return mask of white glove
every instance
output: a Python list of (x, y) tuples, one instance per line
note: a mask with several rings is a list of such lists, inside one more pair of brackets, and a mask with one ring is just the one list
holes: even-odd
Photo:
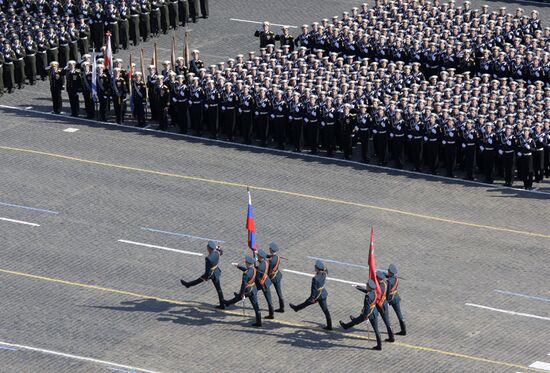
[(382, 122), (381, 125), (384, 129), (386, 126), (384, 122)]
[(259, 114), (259, 112), (257, 111), (255, 111), (255, 115), (258, 116)]
[(445, 145), (446, 143), (446, 141), (444, 140), (442, 140), (442, 144)]
[(491, 138), (489, 138), (488, 141), (489, 144), (492, 144), (493, 142)]
[(249, 106), (249, 102), (245, 102), (245, 106), (249, 107), (247, 106)]
[(436, 134), (436, 129), (432, 129), (431, 132), (434, 134)]
[(283, 110), (282, 106), (281, 108), (280, 106), (278, 109), (279, 112), (282, 112)]
[(204, 108), (208, 109), (206, 108), (208, 108), (208, 104), (204, 104)]
[(307, 123), (310, 121), (306, 118), (304, 118), (304, 122)]
[(173, 100), (171, 101), (176, 102), (176, 98), (175, 97), (171, 99)]
[(225, 106), (223, 106), (221, 107), (222, 111), (225, 111), (226, 107), (225, 109)]
[(407, 136), (409, 139), (412, 139), (413, 136), (410, 134)]
[(418, 131), (419, 131), (419, 126), (417, 125), (415, 125), (415, 130)]
[(399, 126), (396, 126), (397, 130), (399, 130), (400, 132), (401, 128), (401, 125), (397, 125)]
[(295, 108), (295, 112), (299, 112), (299, 108)]
[(358, 131), (359, 129), (356, 125), (354, 128), (354, 131)]
[(276, 115), (272, 114), (269, 116), (273, 119), (276, 117), (274, 116)]
[(499, 155), (503, 155), (504, 154), (503, 150), (498, 150)]
[(530, 145), (527, 144), (525, 145), (526, 149), (530, 150), (528, 149), (530, 149)]
[(242, 113), (242, 109), (240, 108), (238, 108), (238, 112), (241, 113)]
[(428, 141), (428, 137), (425, 136), (423, 137), (424, 141)]
[(466, 148), (466, 144), (463, 143), (462, 146), (462, 148)]
[(333, 118), (333, 114), (331, 112), (328, 116), (331, 118)]
[(454, 137), (454, 133), (452, 132), (450, 133), (449, 134), (450, 137)]
[(188, 102), (189, 105), (192, 105), (192, 101), (190, 99)]
[(373, 132), (375, 135), (378, 131), (375, 129), (373, 129), (372, 133)]
[(509, 147), (511, 145), (511, 141), (509, 140), (506, 142)]
[(479, 147), (481, 151), (484, 151), (484, 147), (482, 146)]
[(390, 137), (393, 138), (394, 136), (394, 134), (392, 133), (390, 133)]
[(469, 134), (468, 137), (469, 139), (473, 139), (473, 135), (471, 134)]
[(521, 157), (522, 155), (522, 153), (521, 152), (517, 152), (517, 155)]
[(321, 124), (322, 128), (323, 127), (325, 126), (325, 122), (322, 121)]
[(293, 117), (291, 116), (289, 116), (289, 120), (293, 120)]

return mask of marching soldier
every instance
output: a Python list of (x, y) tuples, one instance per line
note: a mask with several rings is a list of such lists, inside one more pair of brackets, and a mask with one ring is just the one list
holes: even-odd
[(376, 350), (382, 350), (382, 342), (378, 327), (378, 322), (377, 318), (378, 314), (378, 310), (376, 306), (376, 285), (375, 280), (369, 279), (366, 285), (366, 289), (355, 287), (360, 291), (366, 293), (364, 301), (364, 305), (361, 314), (356, 317), (350, 316), (351, 321), (347, 323), (340, 321), (340, 325), (345, 329), (348, 329), (359, 324), (368, 319), (373, 328), (377, 342), (376, 346), (371, 349)]
[(498, 153), (502, 156), (505, 185), (511, 187), (513, 183), (514, 175), (514, 171), (515, 149), (516, 140), (512, 132), (512, 125), (506, 125), (501, 137), (499, 144), (499, 148)]
[(170, 22), (169, 19), (169, 9), (168, 4), (169, 0), (158, 0), (158, 2), (160, 13), (160, 23), (161, 29), (163, 34), (166, 35), (169, 27)]
[(266, 257), (269, 261), (269, 277), (271, 281), (275, 288), (279, 301), (279, 308), (274, 311), (277, 312), (284, 313), (285, 308), (282, 290), (282, 273), (280, 270), (281, 257), (278, 253), (279, 249), (278, 245), (274, 242), (269, 244), (269, 255)]
[(116, 123), (120, 124), (124, 122), (125, 113), (126, 109), (126, 105), (125, 101), (128, 93), (128, 87), (125, 79), (120, 68), (114, 68), (114, 76), (112, 79), (112, 92), (114, 111), (115, 111)]
[(394, 342), (395, 340), (389, 316), (389, 311), (388, 303), (386, 298), (387, 292), (387, 282), (385, 273), (381, 270), (376, 271), (376, 276), (378, 280), (381, 292), (380, 297), (376, 301), (376, 307), (380, 316), (381, 316), (387, 329), (388, 338), (384, 341), (389, 342)]
[(486, 126), (485, 133), (483, 134), (483, 138), (480, 145), (481, 155), (483, 162), (483, 170), (485, 174), (485, 183), (492, 184), (494, 180), (495, 156), (497, 143), (497, 135), (493, 131), (493, 127), (492, 123), (487, 123)]
[(145, 127), (145, 108), (147, 104), (146, 98), (147, 94), (147, 90), (146, 85), (143, 80), (142, 72), (135, 72), (134, 75), (132, 91), (132, 98), (134, 107), (134, 111), (133, 113), (136, 118), (138, 122), (137, 127)]
[(61, 92), (63, 89), (63, 78), (59, 66), (58, 62), (54, 61), (50, 63), (49, 79), (50, 81), (50, 90), (52, 98), (53, 112), (60, 115), (62, 106), (62, 99)]
[(240, 99), (238, 105), (238, 111), (240, 118), (241, 128), (241, 132), (244, 139), (245, 144), (252, 144), (253, 128), (253, 110), (256, 105), (254, 97), (250, 93), (250, 86), (245, 85)]
[(310, 297), (306, 299), (303, 303), (296, 305), (290, 303), (289, 306), (296, 312), (318, 302), (326, 318), (326, 323), (325, 330), (332, 330), (332, 325), (331, 316), (328, 309), (327, 300), (328, 293), (325, 288), (325, 284), (327, 275), (327, 269), (322, 261), (317, 260), (315, 264), (315, 270), (316, 274), (312, 280)]
[(66, 29), (64, 25), (60, 25), (60, 28), (58, 32), (59, 44), (58, 61), (61, 67), (65, 67), (70, 59), (70, 47), (69, 49), (70, 36)]
[(50, 27), (47, 33), (47, 58), (48, 64), (54, 61), (58, 62), (59, 50), (59, 39), (53, 27)]
[(65, 73), (66, 89), (68, 96), (71, 109), (71, 117), (78, 117), (79, 113), (79, 98), (78, 93), (82, 90), (81, 88), (82, 78), (80, 74), (80, 71), (76, 69), (76, 61), (72, 60), (68, 62), (68, 64)]
[(271, 104), (269, 99), (267, 96), (267, 88), (261, 86), (259, 95), (256, 101), (254, 117), (255, 124), (257, 129), (257, 134), (261, 142), (261, 146), (267, 146), (267, 142), (269, 141), (269, 113), (271, 110)]
[(259, 37), (260, 39), (260, 48), (266, 48), (267, 46), (268, 45), (273, 44), (274, 46), (276, 38), (274, 33), (270, 30), (270, 23), (268, 22), (264, 22), (262, 26), (262, 29), (256, 31), (254, 35), (255, 37)]
[(263, 292), (268, 306), (268, 310), (269, 314), (264, 318), (269, 319), (274, 319), (274, 310), (273, 308), (270, 287), (272, 283), (269, 276), (269, 262), (267, 259), (267, 254), (260, 248), (257, 253), (258, 261), (256, 267), (257, 272), (256, 277), (256, 285), (257, 289)]
[(151, 0), (150, 3), (150, 29), (151, 33), (153, 36), (157, 36), (160, 30), (161, 26), (161, 16), (160, 12), (159, 1), (157, 0)]
[(406, 336), (406, 328), (403, 316), (401, 312), (400, 305), (400, 297), (397, 291), (399, 281), (397, 275), (397, 268), (394, 264), (390, 264), (387, 275), (387, 287), (386, 298), (389, 304), (394, 310), (398, 318), (401, 330), (395, 335), (399, 335)]
[(182, 285), (188, 288), (192, 287), (207, 281), (212, 280), (219, 298), (219, 306), (215, 307), (218, 309), (225, 309), (224, 297), (220, 282), (221, 278), (221, 269), (218, 267), (220, 258), (223, 253), (222, 248), (215, 241), (209, 240), (207, 246), (207, 250), (208, 254), (205, 259), (205, 270), (204, 274), (195, 280), (190, 282), (187, 282), (182, 279), (180, 281)]
[(255, 261), (252, 257), (246, 255), (245, 262), (245, 267), (236, 266), (243, 271), (242, 283), (239, 292), (234, 292), (234, 298), (230, 300), (227, 300), (223, 303), (227, 306), (232, 305), (247, 297), (249, 298), (253, 307), (255, 314), (255, 323), (251, 326), (257, 327), (261, 327), (262, 325), (261, 315), (257, 298), (257, 290), (256, 283), (257, 271), (254, 265)]

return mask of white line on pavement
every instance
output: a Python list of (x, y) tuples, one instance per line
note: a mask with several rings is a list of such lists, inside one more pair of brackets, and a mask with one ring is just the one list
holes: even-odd
[(367, 266), (356, 264), (348, 263), (330, 259), (314, 257), (312, 256), (307, 256), (307, 258), (315, 260), (320, 260), (332, 263), (344, 265), (348, 266), (361, 268), (366, 269), (370, 268)]
[(203, 254), (199, 253), (181, 250), (160, 246), (143, 243), (125, 240), (120, 239), (118, 242), (136, 245), (145, 247), (158, 249), (168, 251), (184, 254), (198, 256), (203, 256)]
[(78, 131), (80, 129), (69, 127), (71, 128), (68, 128), (62, 131), (65, 131), (63, 132), (73, 133)]
[[(332, 281), (344, 283), (353, 285), (357, 285), (360, 286), (365, 284), (361, 283), (345, 280), (334, 278), (328, 277), (325, 279)], [(284, 272), (292, 273), (296, 274), (311, 277), (315, 277), (313, 276), (315, 275), (311, 274), (297, 271), (286, 269), (281, 270)]]
[(14, 204), (2, 202), (0, 202), (0, 205), (3, 206), (18, 208), (30, 210), (34, 211), (47, 213), (54, 214), (59, 214), (59, 212), (50, 210), (37, 208), (21, 205)]
[(328, 158), (324, 156), (305, 153), (298, 153), (288, 150), (283, 150), (239, 143), (213, 139), (205, 137), (196, 136), (158, 130), (150, 128), (143, 128), (110, 122), (103, 122), (86, 118), (74, 117), (36, 110), (26, 110), (23, 108), (4, 105), (0, 105), (0, 108), (33, 113), (40, 115), (51, 116), (64, 120), (78, 121), (88, 123), (131, 129), (137, 132), (149, 132), (169, 136), (182, 137), (207, 142), (217, 143), (236, 147), (249, 148), (266, 152), (290, 155), (294, 157), (312, 158), (328, 162), (336, 162), (364, 167), (365, 170), (372, 169), (382, 170), (398, 174), (405, 174), (419, 176), (428, 179), (443, 180), (452, 182), (458, 184), (464, 184), (475, 185), (495, 190), (509, 190), (520, 193), (548, 195), (550, 196), (550, 192), (535, 190), (526, 190), (518, 188), (495, 184), (488, 184), (476, 181), (461, 179), (450, 178), (442, 175), (435, 175), (419, 172), (371, 164), (366, 164), (357, 161), (335, 158)]
[[(259, 24), (263, 24), (263, 20), (262, 22), (249, 20), (233, 18), (230, 18), (230, 21), (242, 22), (247, 23)], [(270, 23), (270, 25), (275, 26), (286, 26), (290, 28), (299, 28), (296, 26), (282, 24)]]
[(2, 221), (5, 221), (15, 223), (32, 226), (37, 227), (41, 226), (39, 224), (23, 221), (6, 218), (0, 217), (1, 222)]
[(537, 361), (528, 366), (531, 368), (539, 369), (547, 371), (550, 371), (550, 363), (543, 362), (539, 361)]
[(0, 344), (11, 347), (20, 349), (25, 350), (58, 356), (72, 359), (82, 361), (122, 368), (138, 371), (146, 373), (158, 373), (160, 372), (125, 365), (102, 360), (76, 355), (65, 353), (39, 348), (23, 345), (11, 343), (0, 341)]
[(493, 290), (496, 292), (503, 294), (516, 296), (530, 299), (543, 301), (546, 302), (550, 302), (550, 299), (548, 298), (540, 297), (536, 296), (532, 296), (523, 294), (500, 290)]
[(225, 241), (212, 239), (210, 238), (206, 238), (197, 236), (189, 235), (189, 234), (173, 232), (160, 230), (158, 229), (142, 227), (141, 229), (153, 232), (160, 233), (177, 236), (185, 237), (190, 238), (193, 240), (201, 240), (208, 241), (212, 240), (217, 242), (220, 243), (225, 243)]
[(18, 351), (17, 349), (13, 347), (0, 345), (0, 350)]
[(492, 311), (504, 313), (512, 315), (520, 316), (538, 319), (543, 320), (550, 321), (550, 317), (545, 317), (531, 314), (523, 313), (495, 308), (475, 304), (467, 303), (464, 305), (475, 307)]

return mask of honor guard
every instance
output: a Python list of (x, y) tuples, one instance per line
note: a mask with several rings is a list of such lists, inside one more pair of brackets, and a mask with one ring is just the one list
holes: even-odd
[(128, 87), (125, 79), (120, 68), (114, 68), (114, 75), (112, 79), (112, 93), (114, 110), (115, 110), (116, 123), (120, 124), (124, 122), (125, 113), (126, 109), (126, 99), (128, 92)]
[(283, 93), (281, 90), (277, 90), (274, 101), (273, 102), (271, 115), (270, 116), (272, 125), (270, 126), (273, 128), (278, 149), (284, 150), (285, 146), (287, 136), (286, 132), (288, 124), (288, 117), (289, 109), (287, 103), (283, 97)]
[(71, 117), (78, 117), (79, 113), (79, 97), (78, 93), (82, 91), (82, 79), (81, 75), (80, 70), (76, 69), (76, 61), (70, 60), (64, 72), (66, 85), (66, 89), (71, 109)]
[(446, 176), (449, 177), (454, 178), (454, 170), (456, 162), (457, 147), (458, 133), (455, 127), (454, 120), (450, 119), (447, 123), (447, 125), (444, 129), (442, 139), (442, 144), (444, 148), (444, 159), (445, 167), (447, 172)]
[(504, 175), (505, 185), (511, 187), (513, 183), (514, 175), (514, 171), (516, 139), (513, 133), (513, 129), (511, 125), (506, 125), (499, 142), (499, 148), (498, 152), (502, 159)]
[(215, 86), (214, 81), (210, 79), (207, 83), (205, 94), (204, 104), (207, 128), (211, 135), (211, 138), (217, 139), (220, 130), (219, 126), (220, 122), (220, 111), (221, 95)]
[(268, 306), (268, 310), (269, 314), (264, 318), (269, 319), (274, 319), (274, 310), (273, 308), (270, 287), (272, 283), (269, 276), (269, 262), (267, 259), (267, 254), (262, 249), (258, 249), (257, 255), (258, 261), (256, 267), (257, 272), (256, 277), (256, 283), (257, 289), (263, 292)]
[(256, 281), (257, 271), (254, 265), (256, 261), (251, 257), (246, 255), (245, 262), (245, 267), (239, 266), (237, 267), (243, 271), (241, 287), (239, 291), (234, 293), (234, 298), (230, 300), (225, 300), (225, 305), (228, 306), (232, 305), (245, 298), (245, 297), (249, 298), (255, 313), (255, 323), (251, 326), (257, 327), (261, 327), (262, 323), (260, 311), (257, 298), (257, 292)]
[(81, 56), (83, 56), (88, 53), (89, 53), (91, 33), (90, 27), (87, 22), (85, 18), (81, 17), (79, 20), (78, 31), (79, 35), (78, 42), (78, 46)]
[(62, 106), (62, 98), (61, 93), (64, 84), (62, 74), (59, 68), (59, 64), (55, 61), (50, 63), (49, 75), (51, 98), (52, 96), (53, 112), (60, 115)]
[(351, 321), (346, 324), (343, 320), (339, 322), (343, 329), (348, 329), (361, 323), (368, 319), (373, 329), (375, 334), (377, 345), (371, 349), (376, 350), (382, 350), (382, 342), (378, 327), (378, 319), (377, 321), (378, 312), (376, 300), (376, 284), (373, 279), (369, 279), (366, 285), (366, 289), (355, 287), (359, 290), (366, 293), (363, 308), (360, 315), (356, 317), (350, 316)]
[(289, 105), (289, 115), (288, 117), (293, 137), (293, 143), (296, 152), (301, 152), (302, 145), (303, 131), (303, 119), (305, 115), (305, 109), (303, 105), (300, 100), (300, 92), (294, 92), (293, 95), (292, 100)]
[(147, 103), (146, 96), (147, 98), (147, 89), (145, 84), (143, 80), (143, 77), (141, 72), (134, 73), (132, 92), (132, 97), (134, 109), (133, 113), (137, 120), (137, 127), (145, 127), (145, 120), (146, 122), (145, 114), (145, 110)]
[(15, 53), (11, 47), (11, 45), (8, 41), (4, 41), (4, 48), (2, 52), (4, 58), (4, 73), (3, 77), (5, 87), (8, 91), (8, 93), (12, 93), (15, 87), (14, 64), (16, 57)]
[(404, 149), (405, 123), (402, 117), (402, 111), (398, 108), (395, 113), (395, 117), (391, 126), (390, 131), (390, 137), (392, 140), (392, 145), (391, 149), (392, 153), (392, 157), (395, 162), (396, 167), (399, 169), (403, 169), (404, 157)]
[(221, 269), (218, 267), (220, 258), (223, 253), (222, 248), (215, 241), (209, 240), (207, 246), (208, 255), (205, 259), (205, 270), (204, 274), (195, 280), (190, 282), (180, 280), (181, 284), (187, 288), (192, 287), (207, 281), (212, 280), (219, 298), (219, 305), (215, 308), (221, 309), (225, 309), (224, 298), (220, 282), (221, 276)]
[[(112, 91), (112, 86), (111, 79), (105, 70), (103, 63), (97, 65), (98, 70), (97, 77), (97, 92), (99, 103), (99, 120), (104, 122), (107, 121), (106, 113), (110, 102)], [(103, 60), (99, 59), (98, 62)]]
[(233, 86), (231, 82), (226, 82), (221, 97), (221, 112), (223, 129), (228, 141), (234, 141), (234, 137), (236, 126), (236, 107), (238, 104), (238, 97), (233, 90)]
[(282, 278), (283, 276), (280, 270), (281, 257), (278, 253), (279, 249), (278, 245), (274, 242), (269, 244), (269, 254), (267, 258), (269, 262), (269, 277), (272, 283), (275, 288), (279, 301), (279, 308), (274, 311), (282, 313), (285, 311), (285, 305), (283, 297), (282, 288)]
[(474, 180), (474, 175), (473, 175), (475, 163), (475, 158), (476, 150), (475, 146), (478, 140), (478, 136), (477, 132), (473, 127), (473, 120), (466, 120), (466, 126), (463, 132), (462, 144), (464, 159), (464, 166), (466, 170), (466, 180)]
[[(440, 139), (442, 130), (437, 121), (437, 114), (432, 113), (429, 118), (428, 122), (426, 126), (426, 131), (424, 137), (425, 144), (424, 148), (425, 152), (425, 158), (431, 174), (437, 174), (437, 170), (439, 163), (439, 153)], [(475, 152), (475, 147), (473, 149)]]
[(371, 123), (370, 116), (367, 111), (367, 107), (364, 103), (359, 106), (359, 112), (357, 116), (357, 123), (359, 139), (361, 143), (361, 160), (364, 164), (369, 162), (369, 156), (368, 149)]
[(387, 286), (386, 274), (381, 270), (376, 271), (376, 276), (378, 280), (381, 292), (379, 297), (376, 300), (376, 307), (386, 326), (388, 337), (385, 341), (388, 342), (393, 342), (395, 341), (393, 332), (391, 326), (388, 309), (389, 311), (388, 303), (386, 299), (387, 293)]
[(530, 134), (530, 128), (525, 127), (520, 135), (518, 136), (517, 149), (516, 148), (518, 159), (518, 170), (524, 184), (524, 188), (527, 190), (531, 190), (532, 188), (534, 172), (533, 165), (533, 153), (536, 148), (535, 142)]
[(545, 158), (545, 148), (547, 144), (547, 138), (546, 133), (542, 132), (542, 123), (536, 123), (534, 128), (533, 137), (535, 149), (533, 149), (533, 159), (534, 177), (534, 181), (538, 183), (542, 181), (544, 176)]
[(128, 49), (130, 37), (130, 25), (131, 13), (129, 8), (125, 0), (121, 0), (117, 10), (118, 10), (118, 16), (119, 16), (118, 20), (119, 42), (124, 50)]
[(157, 80), (158, 84), (156, 91), (157, 99), (157, 103), (159, 110), (159, 120), (158, 118), (159, 125), (158, 129), (165, 132), (168, 128), (168, 113), (171, 105), (170, 100), (170, 90), (169, 86), (165, 84), (163, 79), (161, 78)]
[(495, 158), (497, 143), (497, 136), (493, 129), (493, 123), (487, 123), (485, 127), (485, 131), (482, 138), (479, 147), (483, 164), (483, 170), (485, 174), (485, 183), (492, 184), (494, 180)]
[(261, 86), (260, 90), (259, 95), (256, 101), (254, 116), (255, 125), (256, 125), (257, 134), (261, 142), (261, 146), (267, 146), (269, 139), (269, 125), (270, 123), (269, 118), (269, 114), (271, 110), (271, 104), (270, 100), (267, 96), (267, 88)]
[(344, 104), (344, 111), (341, 118), (342, 140), (341, 146), (344, 153), (344, 158), (348, 160), (352, 159), (353, 149), (353, 139), (355, 135), (358, 130), (357, 121), (357, 115), (351, 112), (352, 104)]
[(36, 43), (33, 39), (31, 34), (27, 34), (25, 40), (23, 44), (25, 51), (25, 73), (30, 85), (34, 85), (36, 80), (37, 72), (37, 65), (36, 60), (37, 47)]
[(306, 115), (304, 119), (304, 126), (308, 141), (308, 144), (311, 150), (311, 154), (317, 154), (319, 146), (320, 126), (321, 113), (321, 109), (317, 102), (318, 97), (315, 95), (311, 95), (308, 102), (306, 106)]
[(49, 48), (49, 44), (42, 31), (39, 31), (37, 36), (35, 40), (36, 46), (36, 71), (37, 75), (41, 77), (43, 82), (47, 76), (48, 60), (47, 52)]
[(18, 38), (14, 42), (13, 49), (16, 58), (14, 60), (14, 74), (15, 82), (17, 85), (18, 89), (21, 89), (25, 83), (26, 78), (25, 69), (25, 58), (26, 54), (25, 49)]
[(183, 75), (177, 75), (177, 82), (173, 85), (173, 90), (175, 109), (176, 122), (181, 134), (182, 133), (185, 134), (188, 132), (188, 103), (189, 99), (188, 88), (184, 82), (185, 76)]
[[(283, 26), (282, 29), (282, 33), (275, 36), (274, 40), (279, 41), (280, 43), (280, 47), (283, 48), (284, 46), (288, 46), (288, 51), (289, 53), (293, 51), (294, 51), (294, 38), (289, 32), (289, 27), (287, 26)], [(265, 45), (269, 44), (273, 44), (271, 43), (268, 43)]]
[(379, 165), (386, 165), (387, 134), (388, 124), (388, 120), (386, 117), (384, 107), (380, 106), (374, 118), (374, 127), (372, 131), (373, 135), (373, 141), (375, 150)]
[(296, 312), (297, 312), (313, 304), (318, 303), (326, 317), (326, 323), (325, 330), (332, 330), (332, 322), (327, 303), (328, 292), (325, 288), (325, 284), (327, 275), (327, 269), (322, 261), (317, 260), (315, 264), (315, 271), (316, 273), (312, 280), (310, 296), (302, 303), (298, 305), (295, 305), (291, 303), (288, 305)]
[(91, 26), (92, 48), (94, 48), (96, 52), (100, 51), (104, 43), (104, 36), (105, 30), (104, 26), (105, 19), (105, 15), (100, 3), (96, 1), (90, 15), (89, 22)]
[(190, 97), (189, 103), (190, 107), (189, 109), (190, 113), (191, 126), (193, 127), (196, 136), (202, 136), (203, 124), (203, 103), (205, 98), (205, 94), (203, 89), (199, 84), (199, 78), (195, 77), (190, 74), (191, 84), (189, 91)]
[(399, 281), (397, 275), (397, 267), (393, 264), (391, 264), (388, 269), (387, 278), (387, 286), (386, 299), (390, 306), (391, 305), (395, 312), (399, 321), (400, 326), (401, 330), (395, 334), (405, 336), (406, 334), (406, 328), (400, 306), (400, 297), (397, 291)]
[(92, 83), (92, 63), (86, 61), (80, 64), (83, 71), (81, 74), (82, 83), (81, 84), (86, 114), (86, 119), (95, 119), (95, 105), (93, 96)]

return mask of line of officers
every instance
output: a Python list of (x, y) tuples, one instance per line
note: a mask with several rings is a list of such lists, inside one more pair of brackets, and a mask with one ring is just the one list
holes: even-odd
[(130, 43), (135, 46), (142, 41), (146, 42), (150, 36), (156, 36), (161, 32), (165, 34), (170, 30), (186, 25), (189, 19), (196, 23), (198, 17), (208, 18), (209, 12), (208, 0), (136, 0), (98, 1), (92, 2), (82, 0), (77, 4), (70, 0), (62, 4), (56, 1), (46, 2), (40, 0), (20, 2), (0, 13), (0, 31), (5, 26), (6, 33), (0, 36), (0, 96), (6, 91), (11, 94), (16, 87), (20, 89), (27, 83), (34, 86), (37, 78), (45, 80), (48, 75), (48, 67), (51, 62), (58, 62), (61, 67), (65, 67), (71, 60), (78, 61), (90, 52), (90, 48), (101, 51), (105, 44), (105, 33), (111, 33), (111, 42), (113, 53), (117, 53), (120, 47), (127, 49)]
[[(253, 256), (245, 256), (244, 264), (231, 263), (243, 272), (240, 289), (229, 299), (225, 299), (221, 285), (221, 270), (219, 266), (220, 258), (223, 254), (222, 248), (214, 241), (209, 241), (207, 245), (207, 255), (205, 259), (205, 271), (201, 276), (192, 281), (179, 280), (181, 284), (188, 288), (207, 282), (211, 280), (217, 292), (219, 304), (216, 308), (222, 310), (237, 303), (246, 298), (250, 299), (255, 315), (255, 321), (252, 325), (256, 327), (262, 327), (262, 319), (257, 294), (259, 290), (264, 294), (268, 309), (268, 315), (264, 319), (275, 319), (274, 312), (285, 313), (285, 302), (283, 298), (282, 285), (281, 257), (279, 246), (274, 242), (269, 244), (269, 254), (260, 248)], [(376, 345), (373, 350), (382, 350), (382, 341), (378, 326), (378, 315), (383, 319), (388, 335), (387, 342), (395, 342), (395, 335), (407, 335), (406, 327), (400, 306), (401, 299), (397, 291), (399, 282), (397, 267), (392, 263), (386, 271), (377, 271), (376, 275), (380, 288), (380, 297), (376, 293), (377, 288), (374, 280), (369, 279), (365, 287), (355, 286), (358, 290), (365, 294), (363, 307), (358, 316), (350, 316), (350, 322), (340, 321), (339, 323), (343, 329), (348, 329), (368, 320), (373, 328), (376, 339)], [(314, 304), (318, 304), (325, 315), (326, 321), (325, 330), (333, 330), (332, 320), (327, 301), (328, 293), (326, 286), (328, 271), (326, 266), (321, 260), (317, 260), (314, 267), (315, 274), (312, 279), (310, 293), (308, 297), (300, 304), (289, 303), (290, 308), (297, 312)], [(400, 332), (393, 332), (389, 315), (389, 305), (394, 309), (400, 325)], [(271, 284), (275, 289), (279, 302), (279, 308), (274, 310), (271, 292)]]

